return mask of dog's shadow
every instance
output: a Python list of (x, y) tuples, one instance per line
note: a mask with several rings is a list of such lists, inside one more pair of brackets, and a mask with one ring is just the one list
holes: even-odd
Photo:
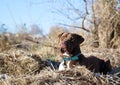
[(59, 61), (52, 60), (48, 59), (44, 59), (42, 58), (38, 55), (33, 55), (29, 57), (33, 58), (37, 63), (38, 61), (39, 67), (39, 69), (35, 72), (39, 73), (40, 71), (41, 70), (46, 67), (49, 67), (53, 70), (58, 70), (60, 63)]
[(111, 74), (119, 77), (120, 79), (120, 65), (119, 67), (112, 69), (113, 70), (109, 73)]

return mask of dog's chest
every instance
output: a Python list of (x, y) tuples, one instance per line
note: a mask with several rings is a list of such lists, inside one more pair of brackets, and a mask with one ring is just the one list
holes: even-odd
[(58, 68), (59, 71), (65, 70), (69, 70), (70, 68), (70, 62), (72, 61), (67, 61), (65, 66), (65, 61), (62, 61), (59, 66), (59, 70)]

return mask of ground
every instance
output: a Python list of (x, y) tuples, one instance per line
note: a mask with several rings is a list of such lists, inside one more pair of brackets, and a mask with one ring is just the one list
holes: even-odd
[[(51, 68), (48, 62), (48, 59), (52, 61), (60, 61), (59, 54), (59, 53), (54, 55), (54, 53), (53, 54), (49, 54), (53, 52), (48, 52), (54, 50), (52, 47), (51, 50), (47, 51), (48, 54), (44, 53), (42, 54), (39, 52), (43, 50), (43, 48), (42, 46), (42, 49), (37, 49), (37, 51), (31, 51), (25, 48), (24, 47), (23, 49), (24, 45), (22, 46), (16, 46), (11, 48), (11, 49), (3, 51), (0, 54), (0, 83), (1, 83), (0, 85), (119, 85), (120, 83), (120, 69), (116, 70), (113, 71), (113, 74), (106, 75), (102, 75), (93, 73), (88, 70), (83, 66), (79, 66), (75, 67), (70, 70), (61, 72), (56, 69)], [(112, 65), (114, 69), (119, 67), (120, 63), (120, 51), (117, 49), (108, 49), (94, 48), (82, 46), (81, 48), (82, 52), (85, 56), (88, 56), (93, 55), (103, 59), (110, 59)], [(50, 47), (46, 48), (48, 47), (44, 48), (44, 49), (48, 49)], [(55, 52), (57, 51), (53, 51)]]

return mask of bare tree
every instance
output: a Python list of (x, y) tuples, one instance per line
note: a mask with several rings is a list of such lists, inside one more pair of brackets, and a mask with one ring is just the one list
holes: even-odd
[[(67, 5), (66, 3), (67, 7), (66, 10), (67, 8), (67, 10), (63, 12), (62, 11), (62, 10), (57, 9), (56, 11), (64, 16), (68, 19), (72, 21), (73, 23), (77, 21), (79, 21), (81, 24), (81, 26), (68, 24), (64, 23), (60, 23), (60, 25), (65, 25), (63, 26), (71, 27), (72, 25), (72, 27), (81, 29), (89, 33), (91, 31), (88, 29), (86, 29), (85, 25), (85, 21), (90, 21), (90, 22), (92, 21), (87, 18), (89, 14), (88, 7), (88, 5), (87, 0), (83, 0), (84, 4), (84, 10), (79, 8), (75, 7), (75, 4), (72, 3), (71, 0), (66, 0)], [(73, 15), (75, 16), (70, 16)]]
[[(70, 1), (72, 0), (66, 0), (68, 6), (67, 10), (72, 10), (72, 13), (74, 13), (78, 16), (75, 17), (71, 16), (72, 15), (70, 12), (70, 15), (63, 12), (62, 12), (59, 10), (57, 10), (58, 12), (62, 14), (66, 17), (74, 22), (74, 20), (79, 19), (77, 20), (81, 20), (81, 26), (72, 25), (72, 26), (73, 27), (82, 29), (83, 30), (87, 32), (92, 34), (94, 39), (94, 41), (99, 47), (116, 48), (120, 48), (120, 43), (119, 45), (120, 41), (120, 9), (116, 9), (117, 3), (117, 1), (115, 0), (83, 0), (84, 4), (84, 11), (81, 11), (80, 8), (76, 8), (74, 4)], [(85, 23), (86, 21), (93, 25), (93, 29), (91, 30), (85, 27), (86, 24)], [(62, 23), (62, 25), (71, 27), (71, 26), (71, 25), (65, 24), (66, 23)], [(88, 5), (89, 4), (91, 5)]]
[(109, 47), (116, 48), (120, 47), (120, 35), (119, 37), (120, 29), (120, 15), (118, 11), (120, 10), (116, 10), (116, 4), (117, 6), (116, 0), (98, 0), (92, 4), (93, 8), (94, 12), (93, 10), (95, 16), (94, 19), (95, 23), (94, 24), (95, 27), (96, 25), (95, 30), (96, 32), (97, 30), (96, 36), (98, 36), (98, 38), (99, 46), (104, 47)]

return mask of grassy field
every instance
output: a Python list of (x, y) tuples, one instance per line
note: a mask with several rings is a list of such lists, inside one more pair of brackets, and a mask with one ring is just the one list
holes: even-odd
[(101, 75), (93, 73), (88, 70), (83, 66), (77, 66), (71, 69), (71, 70), (60, 72), (56, 69), (52, 69), (48, 64), (48, 60), (59, 62), (61, 59), (59, 56), (59, 50), (54, 48), (55, 47), (48, 46), (41, 44), (34, 43), (29, 41), (24, 40), (18, 44), (14, 44), (9, 46), (9, 48), (7, 48), (8, 44), (3, 50), (1, 47), (0, 54), (0, 85), (120, 85), (120, 69), (114, 69), (117, 68), (120, 66), (120, 50), (118, 49), (111, 49), (95, 48), (88, 46), (85, 45), (81, 46), (82, 53), (86, 56), (94, 55), (102, 59), (110, 59), (113, 69), (113, 74), (105, 75)]

